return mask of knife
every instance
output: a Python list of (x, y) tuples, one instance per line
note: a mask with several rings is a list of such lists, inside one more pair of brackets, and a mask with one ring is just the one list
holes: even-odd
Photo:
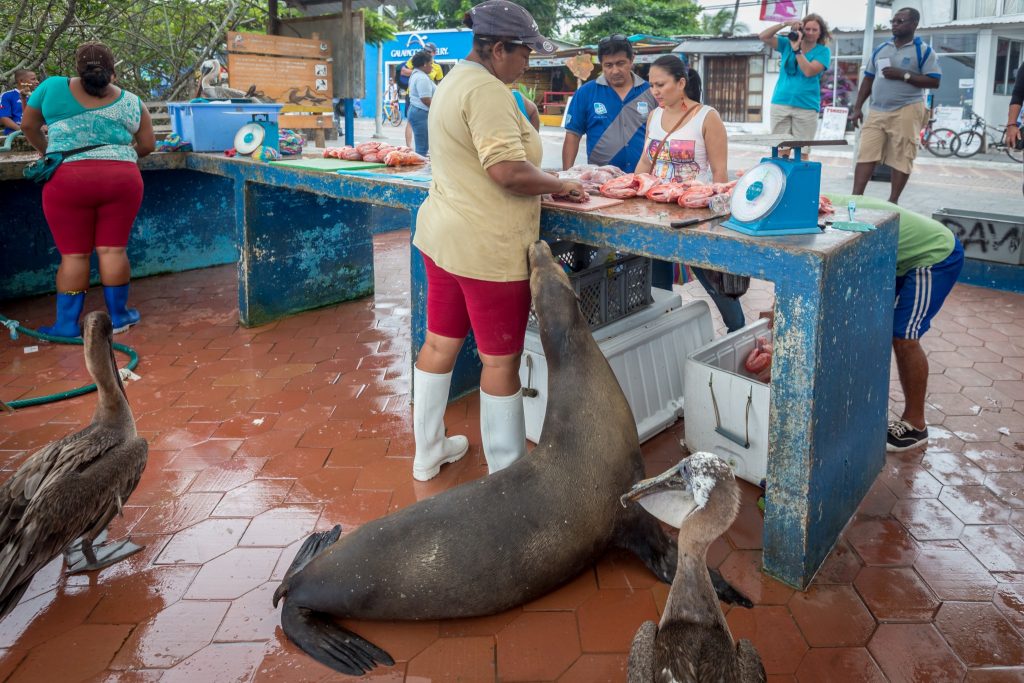
[(724, 218), (730, 215), (729, 213), (724, 213), (702, 218), (694, 218), (678, 221), (672, 221), (669, 226), (674, 229), (679, 229), (692, 227), (699, 224), (721, 218)]

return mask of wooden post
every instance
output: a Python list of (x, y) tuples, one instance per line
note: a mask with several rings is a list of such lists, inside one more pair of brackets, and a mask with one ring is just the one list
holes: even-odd
[(278, 5), (278, 0), (268, 0), (268, 24), (267, 33), (270, 35), (277, 35), (279, 30)]

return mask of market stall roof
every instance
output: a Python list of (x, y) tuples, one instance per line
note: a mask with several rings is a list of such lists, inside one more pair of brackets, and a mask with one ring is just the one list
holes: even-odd
[(691, 36), (682, 37), (673, 51), (691, 54), (760, 54), (768, 51), (767, 45), (757, 38), (750, 36), (731, 37)]
[[(342, 2), (338, 0), (283, 0), (286, 5), (300, 11), (306, 16), (315, 16), (331, 14), (340, 14), (343, 9)], [(356, 10), (365, 8), (376, 9), (381, 6), (391, 6), (400, 9), (415, 9), (415, 0), (352, 0), (352, 9)]]

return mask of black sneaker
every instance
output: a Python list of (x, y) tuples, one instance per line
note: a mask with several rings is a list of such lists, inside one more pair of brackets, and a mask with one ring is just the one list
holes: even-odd
[(927, 426), (924, 430), (919, 430), (915, 428), (910, 424), (902, 420), (889, 421), (888, 429), (886, 450), (890, 452), (899, 452), (908, 450), (926, 444), (928, 440), (928, 433)]

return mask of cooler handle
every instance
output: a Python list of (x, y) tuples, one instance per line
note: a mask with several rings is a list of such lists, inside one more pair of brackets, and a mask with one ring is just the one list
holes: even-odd
[(749, 392), (745, 410), (745, 436), (741, 439), (739, 435), (723, 427), (722, 426), (718, 407), (713, 386), (713, 380), (714, 374), (709, 374), (709, 380), (708, 384), (711, 396), (716, 422), (715, 432), (740, 446), (746, 449), (750, 448), (749, 433), (749, 415), (752, 404), (752, 387)]
[(532, 387), (532, 376), (533, 364), (531, 355), (527, 354), (526, 357), (525, 362), (527, 370), (527, 379), (526, 386), (522, 388), (522, 396), (528, 398), (536, 398), (539, 394), (537, 389)]

